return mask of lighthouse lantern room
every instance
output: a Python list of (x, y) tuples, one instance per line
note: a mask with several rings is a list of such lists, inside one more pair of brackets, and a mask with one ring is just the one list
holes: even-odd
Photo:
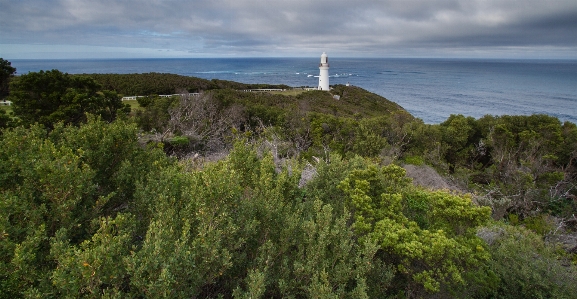
[(327, 55), (324, 51), (321, 57), (321, 61), (319, 65), (320, 72), (319, 77), (319, 82), (318, 89), (321, 90), (329, 90), (329, 68), (328, 57)]

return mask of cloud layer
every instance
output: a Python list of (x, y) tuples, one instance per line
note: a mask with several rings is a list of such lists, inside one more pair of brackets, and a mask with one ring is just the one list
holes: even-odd
[(43, 50), (57, 52), (64, 47), (75, 49), (92, 48), (94, 53), (103, 52), (105, 48), (128, 52), (140, 49), (144, 56), (230, 56), (297, 56), (318, 55), (319, 51), (329, 51), (334, 56), (475, 56), (523, 53), (540, 55), (577, 57), (577, 0), (388, 0), (319, 0), (315, 1), (305, 0), (123, 0), (0, 0), (0, 56), (30, 45), (28, 51), (41, 54)]

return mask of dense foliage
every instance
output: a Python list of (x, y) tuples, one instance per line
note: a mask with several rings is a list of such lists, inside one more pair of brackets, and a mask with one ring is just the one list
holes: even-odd
[[(2, 269), (0, 278), (2, 297), (191, 297), (364, 297), (381, 298), (402, 293), (409, 297), (437, 295), (463, 297), (516, 296), (507, 289), (509, 284), (529, 295), (534, 285), (526, 286), (532, 268), (526, 259), (539, 255), (544, 267), (556, 267), (555, 274), (544, 272), (539, 281), (541, 294), (570, 298), (575, 286), (570, 283), (576, 267), (562, 264), (534, 232), (484, 227), (489, 219), (489, 209), (475, 206), (470, 197), (413, 187), (402, 168), (392, 165), (382, 167), (358, 156), (346, 160), (333, 153), (328, 162), (320, 161), (311, 182), (302, 183), (302, 165), (295, 161), (278, 168), (270, 151), (263, 152), (241, 140), (226, 159), (202, 166), (168, 159), (154, 144), (144, 149), (138, 144), (135, 125), (119, 121), (109, 124), (91, 117), (88, 123), (77, 128), (58, 125), (50, 132), (37, 126), (6, 130), (1, 139), (1, 230)], [(503, 263), (512, 258), (527, 269), (503, 267)]]
[(381, 98), (380, 102), (371, 94), (354, 87), (336, 86), (334, 92), (342, 95), (339, 101), (335, 100), (327, 93), (315, 91), (293, 96), (220, 90), (208, 92), (200, 96), (175, 99), (156, 99), (149, 101), (137, 115), (137, 121), (144, 130), (158, 132), (158, 140), (166, 143), (172, 154), (185, 157), (189, 153), (208, 153), (225, 149), (237, 132), (257, 133), (274, 145), (276, 153), (280, 158), (322, 157), (331, 151), (343, 156), (352, 153), (377, 159), (383, 163), (400, 162), (432, 165), (439, 171), (449, 176), (460, 189), (474, 192), (478, 201), (493, 208), (493, 214), (496, 219), (512, 214), (524, 219), (535, 216), (543, 211), (561, 217), (569, 217), (577, 212), (577, 204), (574, 199), (577, 194), (577, 127), (571, 122), (562, 123), (556, 118), (544, 115), (518, 116), (488, 116), (478, 119), (455, 114), (439, 125), (428, 125), (414, 118), (399, 107)]
[(161, 73), (145, 73), (141, 74), (87, 74), (97, 82), (102, 85), (104, 89), (116, 91), (118, 93), (127, 96), (133, 96), (164, 95), (186, 93), (192, 93), (216, 89), (225, 89), (227, 88), (241, 90), (264, 88), (284, 89), (289, 87), (285, 85), (251, 84), (246, 84), (217, 79), (209, 80), (173, 74)]
[(8, 99), (13, 102), (13, 110), (23, 124), (29, 125), (37, 122), (49, 127), (60, 121), (77, 125), (85, 120), (85, 112), (100, 115), (104, 120), (113, 121), (118, 113), (127, 113), (130, 109), (123, 104), (116, 92), (103, 90), (99, 84), (91, 78), (83, 76), (74, 76), (55, 70), (48, 71), (32, 72), (19, 77), (11, 83), (11, 93)]
[(16, 72), (16, 68), (12, 67), (11, 62), (6, 60), (2, 58), (0, 58), (0, 100), (4, 99), (9, 93), (9, 82), (11, 78)]
[[(11, 91), (19, 106), (13, 110), (21, 125), (1, 130), (0, 146), (0, 298), (157, 298), (273, 298), (577, 298), (576, 244), (567, 241), (576, 229), (577, 126), (545, 115), (487, 117), (476, 119), (455, 114), (439, 125), (427, 125), (388, 100), (354, 87), (335, 86), (332, 95), (323, 91), (304, 92), (296, 96), (245, 92), (217, 87), (198, 96), (139, 98), (140, 107), (131, 118), (115, 118), (103, 111), (109, 106), (95, 100), (106, 96), (104, 89), (115, 89), (91, 78), (52, 71), (24, 75), (15, 80)], [(407, 164), (432, 167), (446, 176), (454, 191), (417, 186), (408, 175)], [(161, 74), (126, 75), (124, 81), (160, 78)], [(192, 88), (188, 85), (157, 81), (158, 88)], [(59, 110), (47, 112), (37, 106), (47, 101), (59, 104)], [(100, 77), (114, 81), (114, 75)]]
[[(389, 250), (381, 239), (357, 239), (355, 229), (361, 226), (356, 202), (347, 203), (345, 210), (335, 210), (323, 189), (304, 189), (299, 187), (300, 173), (298, 164), (276, 171), (271, 154), (260, 157), (250, 146), (238, 144), (228, 158), (199, 170), (186, 170), (185, 165), (170, 161), (156, 150), (139, 148), (133, 126), (119, 121), (108, 125), (94, 118), (79, 128), (58, 126), (50, 133), (36, 126), (29, 129), (19, 128), (5, 132), (2, 139), (2, 228), (2, 295), (84, 296), (117, 295), (188, 297), (192, 294), (199, 296), (285, 296), (290, 295), (312, 297), (325, 293), (340, 297), (365, 296), (370, 286), (368, 278), (377, 250)], [(404, 173), (394, 168), (383, 168), (378, 176), (370, 179), (377, 189), (387, 185), (392, 193), (410, 185), (392, 185), (390, 180), (381, 181), (385, 175), (404, 182)], [(390, 272), (389, 278), (402, 269), (409, 271), (409, 280), (421, 285), (420, 269), (413, 269), (405, 256), (396, 267), (380, 269)], [(424, 247), (433, 249), (435, 245), (427, 234), (414, 236)], [(357, 157), (356, 162), (365, 171), (373, 171), (376, 166)], [(457, 198), (452, 195), (421, 193), (425, 201), (435, 198)], [(476, 210), (466, 198), (458, 198), (465, 204), (459, 208)], [(460, 229), (464, 226), (474, 229), (479, 223), (457, 223)], [(385, 260), (378, 260), (378, 264), (397, 263), (381, 253)], [(479, 241), (474, 235), (470, 236), (474, 253)], [(329, 164), (320, 171), (330, 171), (333, 166)], [(347, 224), (352, 218), (357, 224), (351, 226)], [(347, 210), (355, 210), (355, 218)], [(449, 235), (464, 234), (466, 230)], [(325, 189), (330, 192), (338, 186)], [(388, 281), (372, 281), (381, 284)]]
[[(80, 127), (65, 127), (59, 122), (50, 133), (37, 124), (27, 129), (21, 127), (5, 131), (0, 141), (0, 179), (1, 201), (0, 215), (1, 278), (0, 297), (6, 298), (12, 295), (25, 294), (32, 296), (39, 292), (53, 293), (50, 274), (57, 264), (53, 243), (56, 237), (67, 240), (71, 245), (79, 245), (92, 237), (100, 226), (98, 221), (108, 221), (106, 217), (114, 217), (132, 203), (137, 184), (145, 180), (153, 168), (158, 169), (169, 162), (160, 150), (145, 150), (138, 145), (135, 126), (119, 121), (109, 125), (92, 117), (87, 124)], [(105, 256), (94, 257), (106, 260)], [(108, 254), (107, 249), (101, 254)]]

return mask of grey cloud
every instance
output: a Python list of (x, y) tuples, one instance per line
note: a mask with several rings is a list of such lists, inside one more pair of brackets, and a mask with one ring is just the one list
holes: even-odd
[(24, 1), (0, 0), (0, 52), (2, 43), (23, 44), (66, 44), (183, 50), (197, 53), (205, 51), (217, 55), (232, 51), (267, 55), (267, 51), (279, 51), (286, 55), (328, 49), (347, 54), (366, 53), (385, 56), (388, 49), (439, 49), (457, 47), (462, 48), (524, 46), (577, 47), (577, 2), (564, 0), (541, 1), (533, 0), (356, 0), (313, 1), (305, 0), (197, 0), (193, 1), (179, 0), (32, 0)]

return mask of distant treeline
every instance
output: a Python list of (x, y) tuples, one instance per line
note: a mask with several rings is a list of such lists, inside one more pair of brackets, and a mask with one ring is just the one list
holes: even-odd
[(150, 95), (184, 93), (188, 92), (192, 93), (217, 89), (234, 89), (238, 90), (263, 88), (286, 89), (291, 87), (284, 85), (254, 84), (246, 84), (217, 79), (209, 80), (193, 77), (163, 73), (144, 73), (142, 74), (86, 74), (81, 76), (88, 76), (92, 78), (101, 85), (104, 90), (111, 90), (125, 96), (140, 95)]

